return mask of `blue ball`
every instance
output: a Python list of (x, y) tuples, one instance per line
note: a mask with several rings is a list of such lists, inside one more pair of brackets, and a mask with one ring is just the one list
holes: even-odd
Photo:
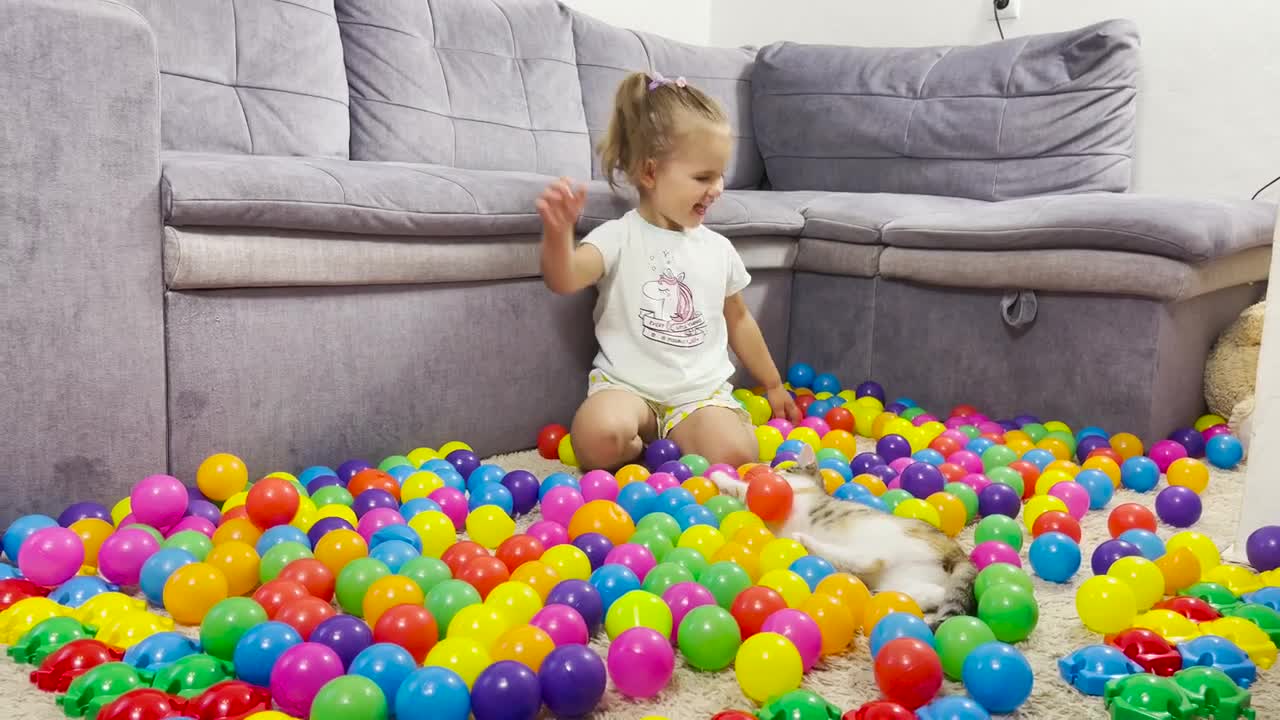
[(308, 549), (312, 549), (312, 544), (306, 533), (298, 528), (288, 525), (282, 525), (271, 528), (263, 533), (256, 544), (255, 549), (259, 556), (265, 556), (269, 550), (282, 543), (291, 542), (299, 543)]
[(1079, 546), (1072, 538), (1061, 532), (1051, 531), (1042, 534), (1033, 541), (1029, 550), (1029, 560), (1033, 569), (1039, 577), (1051, 582), (1064, 583), (1070, 580), (1079, 569), (1082, 559), (1082, 553)]
[(695, 503), (681, 507), (674, 516), (683, 531), (695, 525), (707, 525), (718, 529), (719, 523), (714, 514), (704, 506)]
[(931, 448), (925, 448), (913, 454), (911, 459), (937, 467), (945, 462), (944, 456), (939, 452)]
[(835, 573), (835, 568), (829, 561), (814, 555), (806, 555), (793, 561), (789, 569), (805, 580), (811, 591), (816, 591), (818, 585), (824, 578)]
[(590, 584), (595, 587), (601, 599), (603, 609), (606, 614), (613, 603), (628, 592), (641, 589), (641, 582), (631, 569), (622, 565), (614, 564), (606, 564), (593, 572), (589, 579)]
[(894, 402), (902, 405), (906, 408), (913, 408), (918, 407), (918, 404), (913, 400), (907, 397), (898, 397)]
[(325, 476), (336, 476), (336, 472), (332, 469), (326, 466), (317, 466), (308, 467), (299, 473), (297, 477), (298, 481), (305, 487), (315, 478)]
[(1011, 713), (1024, 703), (1031, 693), (1033, 682), (1032, 668), (1021, 652), (1012, 646), (1002, 642), (989, 642), (974, 648), (964, 662), (962, 668), (962, 681), (971, 697), (991, 713), (1000, 714)]
[(780, 444), (777, 450), (778, 453), (783, 453), (787, 452), (799, 454), (807, 447), (803, 441), (796, 439), (792, 439), (790, 440), (786, 440)]
[(408, 543), (401, 540), (389, 540), (379, 544), (370, 551), (369, 556), (386, 564), (392, 574), (398, 573), (401, 567), (410, 560), (420, 556), (420, 552)]
[(1110, 477), (1100, 470), (1092, 469), (1084, 469), (1077, 474), (1075, 481), (1087, 490), (1090, 500), (1090, 509), (1096, 510), (1104, 508), (1110, 502), (1114, 495), (1114, 485)]
[(967, 697), (953, 695), (939, 698), (916, 711), (916, 720), (991, 720), (990, 714), (980, 705)]
[(632, 518), (636, 522), (652, 511), (652, 507), (657, 498), (657, 490), (647, 483), (643, 482), (633, 482), (622, 488), (619, 493), (617, 502)]
[(965, 449), (981, 456), (984, 452), (996, 443), (987, 438), (981, 437), (971, 439), (966, 445)]
[(456, 468), (446, 460), (440, 458), (436, 458), (425, 462), (420, 466), (419, 470), (429, 471), (438, 474), (442, 471), (456, 471)]
[(512, 515), (514, 511), (514, 500), (510, 491), (499, 482), (486, 482), (475, 489), (468, 498), (469, 511), (487, 505), (494, 505), (503, 509), (506, 514)]
[(581, 487), (578, 479), (567, 473), (560, 472), (550, 475), (541, 482), (539, 489), (539, 501), (543, 500), (548, 492), (556, 487), (565, 486), (581, 491)]
[(411, 528), (406, 525), (397, 524), (383, 527), (377, 530), (370, 538), (369, 545), (373, 548), (390, 541), (401, 541), (411, 546), (417, 552), (421, 553), (421, 537)]
[(920, 640), (932, 647), (936, 647), (934, 635), (924, 620), (908, 613), (895, 612), (885, 616), (874, 626), (869, 639), (870, 654), (874, 658), (886, 644), (893, 640), (901, 638), (912, 638)]
[(22, 578), (23, 576), (20, 570), (12, 565), (4, 563), (0, 563), (0, 580), (19, 578)]
[(1109, 434), (1104, 430), (1096, 426), (1088, 426), (1078, 431), (1076, 435), (1076, 439), (1077, 443), (1085, 437), (1094, 436), (1100, 437), (1105, 439), (1109, 438)]
[(441, 511), (439, 504), (428, 498), (416, 498), (403, 504), (400, 509), (401, 515), (407, 522), (417, 515), (428, 510)]
[(396, 480), (398, 485), (403, 485), (406, 478), (419, 470), (410, 465), (397, 465), (385, 471)]
[(147, 637), (128, 649), (123, 658), (124, 662), (140, 670), (157, 671), (183, 658), (200, 652), (200, 647), (196, 642), (177, 632), (160, 632)]
[(390, 643), (379, 643), (371, 645), (358, 653), (351, 663), (348, 674), (362, 676), (374, 682), (382, 691), (385, 698), (393, 701), (401, 685), (418, 667), (411, 654), (400, 646)]
[(848, 482), (835, 490), (831, 495), (836, 499), (855, 502), (862, 502), (867, 499), (878, 499), (865, 487), (857, 483)]
[(1027, 452), (1022, 457), (1022, 459), (1035, 465), (1039, 470), (1043, 471), (1048, 465), (1056, 460), (1055, 455), (1046, 450), (1036, 448)]
[(1153, 532), (1139, 528), (1132, 528), (1121, 533), (1117, 539), (1126, 541), (1136, 546), (1144, 558), (1154, 561), (1165, 554), (1166, 550), (1164, 542)]
[(466, 482), (468, 489), (473, 491), (476, 488), (487, 482), (500, 483), (506, 472), (503, 468), (492, 464), (484, 464), (479, 467), (467, 478)]
[(1215, 436), (1208, 441), (1205, 448), (1206, 458), (1212, 465), (1221, 469), (1234, 469), (1243, 458), (1244, 450), (1241, 441), (1234, 435), (1224, 434)]
[(233, 656), (233, 662), (237, 677), (246, 682), (264, 687), (269, 687), (271, 671), (279, 657), (288, 649), (303, 642), (300, 634), (292, 627), (284, 623), (276, 621), (268, 621), (250, 629), (237, 641)]
[(672, 487), (661, 492), (654, 501), (650, 503), (649, 512), (663, 512), (675, 517), (680, 509), (686, 506), (697, 504), (696, 498), (687, 490), (681, 487)]
[(827, 400), (816, 400), (811, 403), (806, 412), (806, 417), (824, 419), (826, 415), (834, 406)]
[(834, 471), (841, 475), (845, 482), (850, 481), (853, 476), (848, 463), (846, 463), (834, 458), (829, 458), (819, 462), (819, 469), (829, 469)]
[(449, 669), (435, 666), (418, 669), (404, 679), (394, 696), (394, 716), (399, 720), (468, 720), (471, 710), (470, 694), (467, 685), (457, 673)]
[(829, 398), (829, 402), (831, 402), (834, 407), (839, 407), (844, 406), (847, 402), (846, 398), (838, 395), (834, 395), (833, 397)]
[(12, 562), (16, 563), (22, 543), (31, 535), (40, 529), (58, 527), (57, 521), (53, 518), (46, 515), (32, 514), (17, 518), (4, 533), (0, 542), (6, 555)]
[(812, 366), (804, 363), (795, 363), (788, 369), (787, 380), (793, 388), (810, 388), (815, 378), (815, 372)]
[(446, 487), (450, 487), (465, 493), (467, 489), (466, 482), (461, 474), (455, 469), (451, 468), (432, 471), (444, 482)]
[(119, 592), (119, 587), (95, 576), (77, 576), (65, 582), (54, 590), (48, 597), (58, 604), (73, 608), (77, 608), (84, 604), (87, 600), (97, 595), (107, 592)]
[(866, 506), (884, 513), (889, 513), (890, 511), (886, 503), (880, 498), (868, 493), (867, 497), (857, 498), (855, 501)]
[(141, 567), (139, 585), (147, 599), (154, 605), (163, 607), (163, 592), (165, 584), (171, 575), (179, 568), (196, 562), (194, 555), (186, 550), (175, 548), (163, 548), (155, 553), (145, 561)]
[(827, 392), (835, 395), (841, 391), (841, 385), (838, 379), (834, 374), (828, 373), (823, 373), (816, 376), (813, 380), (811, 389), (814, 393)]
[(1155, 461), (1148, 457), (1142, 456), (1136, 456), (1124, 461), (1121, 467), (1121, 482), (1124, 487), (1139, 492), (1146, 492), (1152, 490), (1158, 482), (1160, 475), (1160, 471)]

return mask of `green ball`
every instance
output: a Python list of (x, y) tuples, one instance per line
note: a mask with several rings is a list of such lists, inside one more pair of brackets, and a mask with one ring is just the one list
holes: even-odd
[(959, 427), (958, 429), (967, 436), (970, 440), (975, 439), (981, 436), (981, 431), (976, 425), (968, 424)]
[(975, 544), (991, 541), (997, 541), (1005, 543), (1017, 551), (1021, 550), (1024, 539), (1020, 523), (1007, 516), (1001, 515), (991, 515), (980, 521), (975, 529), (974, 540)]
[(947, 678), (953, 680), (960, 680), (964, 661), (971, 651), (983, 644), (996, 641), (995, 633), (982, 620), (971, 616), (954, 616), (943, 622), (935, 631), (935, 642), (944, 672)]
[(1232, 606), (1239, 602), (1238, 598), (1224, 585), (1211, 582), (1198, 582), (1178, 592), (1178, 595), (1194, 597), (1201, 599), (1220, 612), (1225, 608)]
[(690, 469), (694, 476), (703, 476), (709, 468), (710, 464), (706, 458), (700, 455), (692, 454), (687, 454), (679, 460)]
[(719, 606), (704, 605), (694, 608), (684, 617), (679, 626), (677, 638), (680, 650), (686, 661), (695, 668), (706, 671), (717, 671), (728, 667), (734, 660), (741, 643), (739, 626), (728, 610)]
[(1023, 497), (1025, 490), (1025, 485), (1023, 477), (1018, 471), (1006, 466), (1002, 467), (994, 468), (987, 473), (987, 477), (994, 483), (999, 483), (1007, 485), (1013, 489), (1017, 493), (1019, 497)]
[(243, 634), (257, 625), (267, 622), (269, 618), (262, 606), (251, 598), (235, 597), (223, 600), (212, 607), (206, 615), (200, 627), (200, 640), (203, 650), (213, 657), (228, 661), (232, 660), (236, 645)]
[(727, 495), (717, 495), (710, 498), (704, 503), (704, 507), (711, 511), (718, 523), (723, 521), (725, 517), (734, 512), (746, 509), (745, 503), (737, 498)]
[[(679, 522), (669, 514), (660, 512), (646, 514), (636, 525), (636, 532), (653, 531), (665, 536), (667, 540), (673, 544), (677, 541), (682, 532)], [(635, 540), (628, 540), (629, 543)]]
[(365, 557), (353, 560), (344, 567), (336, 579), (336, 598), (340, 607), (347, 613), (356, 617), (363, 617), (363, 600), (370, 586), (379, 579), (392, 574), (388, 566), (383, 562), (374, 558)]
[(913, 497), (910, 492), (900, 488), (889, 490), (879, 497), (885, 504), (889, 513), (892, 514), (898, 505), (902, 502)]
[(1013, 585), (1025, 589), (1028, 593), (1032, 593), (1034, 588), (1031, 578), (1020, 568), (1004, 563), (995, 563), (980, 571), (975, 581), (974, 590), (975, 598), (980, 601), (987, 590), (994, 587), (1004, 585)]
[(163, 543), (165, 537), (157, 529), (145, 524), (138, 523), (134, 523), (120, 528), (121, 530), (128, 529), (138, 529), (148, 533), (156, 540), (157, 544)]
[(816, 456), (817, 461), (820, 463), (826, 460), (836, 460), (847, 465), (850, 461), (841, 451), (835, 448), (824, 448), (819, 450)]
[(841, 716), (840, 709), (812, 691), (800, 689), (790, 691), (779, 697), (771, 700), (760, 712), (759, 717), (778, 718), (785, 718), (789, 720), (825, 720)]
[(1063, 431), (1054, 431), (1052, 432), (1047, 432), (1045, 437), (1057, 439), (1066, 444), (1072, 454), (1075, 455), (1077, 444), (1075, 437), (1071, 433)]
[(310, 549), (298, 542), (284, 542), (272, 547), (260, 560), (260, 581), (264, 584), (275, 579), (286, 566), (295, 560), (314, 557)]
[(660, 597), (672, 586), (682, 582), (693, 582), (696, 577), (683, 565), (671, 562), (660, 562), (647, 573), (642, 585), (642, 589)]
[(949, 493), (960, 499), (965, 508), (967, 516), (966, 523), (971, 522), (977, 515), (979, 507), (979, 500), (977, 492), (970, 486), (964, 483), (958, 482), (951, 482), (944, 485), (944, 491)]
[(1031, 438), (1032, 442), (1037, 443), (1049, 434), (1047, 430), (1041, 423), (1029, 423), (1022, 426), (1021, 430)]
[(996, 444), (989, 447), (981, 455), (984, 467), (988, 469), (988, 475), (991, 468), (1004, 467), (1015, 461), (1019, 458), (1018, 453), (1013, 449), (1003, 445)]
[(711, 565), (698, 577), (698, 582), (710, 591), (720, 607), (727, 609), (731, 607), (733, 602), (741, 592), (753, 584), (746, 570), (736, 563), (728, 561), (722, 561)]
[(404, 455), (391, 455), (382, 460), (377, 468), (385, 473), (396, 466), (408, 466), (413, 467), (412, 463)]
[(665, 555), (664, 562), (682, 565), (690, 571), (694, 578), (699, 578), (705, 570), (709, 567), (709, 563), (700, 552), (692, 548), (681, 548), (677, 547)]
[(911, 407), (898, 414), (899, 416), (907, 420), (913, 420), (917, 417), (926, 413), (925, 409), (918, 407)]
[(478, 591), (472, 585), (460, 580), (450, 579), (442, 582), (435, 586), (426, 598), (426, 606), (432, 616), (436, 620), (441, 639), (447, 635), (447, 629), (454, 616), (463, 608), (481, 603), (482, 599)]
[(442, 582), (451, 578), (451, 573), (447, 565), (441, 559), (424, 556), (419, 556), (406, 561), (401, 567), (398, 574), (408, 578), (420, 587), (425, 597), (435, 587)]
[(300, 497), (305, 498), (309, 498), (309, 492), (301, 482), (295, 479), (286, 479), (298, 492)]
[(1011, 644), (1020, 642), (1026, 639), (1036, 627), (1039, 616), (1038, 604), (1032, 591), (1014, 584), (1004, 584), (991, 587), (983, 594), (978, 606), (978, 617), (988, 625), (998, 640)]
[(386, 720), (388, 716), (388, 702), (379, 686), (371, 679), (358, 675), (344, 675), (331, 680), (323, 686), (314, 698), (309, 720)]
[(674, 547), (673, 541), (660, 531), (652, 528), (641, 531), (637, 531), (626, 543), (645, 546), (651, 553), (656, 562), (662, 562), (665, 557)]
[(199, 562), (203, 562), (214, 547), (211, 539), (202, 533), (194, 530), (187, 530), (175, 534), (164, 541), (160, 546), (165, 549), (180, 549), (189, 552)]
[(318, 509), (327, 505), (339, 505), (351, 507), (354, 501), (353, 497), (347, 489), (340, 486), (326, 486), (316, 491), (311, 499)]

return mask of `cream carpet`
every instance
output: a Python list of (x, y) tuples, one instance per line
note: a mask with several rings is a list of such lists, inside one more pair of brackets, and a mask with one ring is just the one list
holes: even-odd
[[(1102, 641), (1081, 626), (1074, 609), (1074, 592), (1079, 583), (1091, 576), (1089, 558), (1095, 546), (1108, 538), (1105, 511), (1090, 512), (1083, 520), (1082, 567), (1074, 582), (1062, 586), (1035, 579), (1040, 611), (1039, 624), (1028, 640), (1018, 645), (1035, 670), (1035, 684), (1029, 701), (1012, 717), (1042, 720), (1101, 720), (1109, 717), (1100, 698), (1085, 696), (1061, 680), (1056, 667), (1057, 659), (1077, 648)], [(708, 720), (717, 712), (731, 708), (754, 710), (753, 705), (741, 694), (731, 669), (711, 674), (692, 670), (678, 660), (675, 675), (666, 689), (650, 701), (638, 702), (621, 697), (611, 686), (594, 717), (598, 720), (636, 720), (652, 715), (677, 720)], [(806, 676), (803, 687), (817, 693), (846, 711), (878, 697), (865, 638), (859, 635), (852, 650), (839, 657), (827, 659)], [(40, 692), (26, 681), (30, 669), (3, 657), (0, 666), (0, 717), (27, 720), (58, 720), (65, 717), (53, 702), (54, 696)], [(1233, 536), (1241, 495), (1242, 472), (1215, 471), (1204, 495), (1204, 516), (1194, 529), (1207, 534), (1224, 549)], [(1251, 692), (1259, 718), (1280, 717), (1280, 683), (1274, 670), (1261, 673)], [(541, 477), (569, 469), (529, 451), (491, 459), (508, 470), (526, 469)], [(1120, 491), (1110, 506), (1132, 501), (1153, 507), (1154, 493), (1141, 494)], [(946, 682), (942, 694), (964, 694), (961, 684)], [(960, 538), (965, 547), (972, 547), (972, 525)], [(593, 645), (603, 658), (608, 642), (597, 640)], [(1165, 539), (1173, 532), (1163, 526), (1158, 533)], [(521, 521), (522, 529), (532, 522), (532, 518)]]

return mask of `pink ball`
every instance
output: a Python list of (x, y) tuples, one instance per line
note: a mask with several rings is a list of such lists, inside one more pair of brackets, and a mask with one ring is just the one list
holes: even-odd
[(771, 614), (762, 625), (761, 631), (778, 633), (791, 640), (799, 652), (802, 660), (803, 667), (806, 672), (814, 666), (820, 657), (822, 645), (821, 631), (815, 620), (809, 615), (797, 609), (782, 609)]
[(934, 422), (939, 421), (937, 417), (928, 413), (924, 413), (915, 417), (912, 422), (915, 427), (919, 427), (929, 422)]
[(581, 494), (584, 501), (589, 502), (600, 500), (616, 501), (619, 493), (619, 484), (615, 477), (609, 472), (602, 470), (593, 470), (586, 473), (580, 480)]
[(976, 492), (981, 493), (981, 491), (991, 484), (992, 481), (983, 474), (979, 473), (972, 473), (962, 478), (960, 482), (969, 486)]
[[(940, 437), (945, 437), (957, 443), (962, 447), (970, 441), (969, 437), (963, 432), (957, 429), (949, 429), (941, 434)], [(964, 422), (959, 422), (957, 426), (965, 424)]]
[(159, 550), (159, 544), (151, 534), (139, 528), (125, 528), (117, 531), (106, 538), (99, 551), (99, 569), (101, 576), (109, 582), (121, 585), (133, 585), (138, 583), (142, 565), (155, 553)]
[(1206, 442), (1214, 437), (1219, 435), (1230, 434), (1231, 430), (1229, 426), (1225, 424), (1220, 424), (1204, 429), (1201, 434), (1203, 438)]
[(584, 496), (576, 489), (566, 486), (560, 486), (552, 489), (546, 494), (541, 502), (542, 517), (566, 527), (569, 525), (574, 513), (585, 504)]
[(465, 495), (458, 489), (451, 487), (441, 487), (430, 493), (428, 498), (437, 503), (445, 515), (449, 517), (457, 530), (463, 529), (468, 511), (468, 504)]
[(717, 463), (709, 466), (706, 472), (706, 477), (710, 477), (711, 473), (719, 472), (727, 474), (734, 478), (740, 478), (737, 469), (725, 463)]
[(1149, 451), (1149, 456), (1156, 464), (1161, 473), (1166, 472), (1173, 462), (1179, 459), (1186, 458), (1188, 454), (1184, 446), (1174, 440), (1161, 440), (1152, 445)]
[(272, 697), (281, 710), (290, 715), (303, 718), (309, 717), (313, 700), (326, 683), (344, 674), (342, 660), (334, 650), (323, 644), (312, 642), (303, 642), (284, 651), (275, 662), (270, 675), (270, 689)]
[(885, 485), (887, 490), (901, 489), (901, 480), (900, 476), (895, 476)]
[(997, 423), (991, 422), (981, 422), (977, 427), (981, 434), (993, 434), (1003, 436), (1005, 432), (1005, 428)]
[(829, 424), (823, 418), (815, 417), (806, 417), (801, 421), (801, 426), (810, 428), (816, 432), (821, 438), (831, 431)]
[(123, 517), (117, 527), (120, 528), (126, 528), (131, 525), (140, 524), (133, 513), (130, 513)]
[(971, 553), (970, 558), (979, 571), (990, 565), (997, 563), (1006, 563), (1020, 568), (1022, 564), (1017, 551), (1007, 544), (999, 541), (992, 540), (981, 543), (975, 547)]
[(85, 552), (82, 540), (73, 530), (61, 527), (47, 527), (32, 533), (21, 545), (18, 557), (18, 565), (25, 578), (38, 585), (47, 586), (59, 585), (75, 576), (83, 565)]
[(407, 523), (397, 510), (387, 507), (379, 507), (371, 510), (359, 519), (356, 530), (368, 543), (372, 544), (372, 536), (380, 529), (393, 525), (403, 525)]
[(712, 605), (717, 604), (715, 598), (707, 588), (695, 582), (686, 581), (671, 586), (663, 594), (663, 600), (671, 610), (673, 619), (671, 642), (677, 642), (679, 625), (687, 614), (695, 608), (706, 605)]
[[(990, 422), (990, 418), (986, 415), (980, 412), (969, 417), (969, 419), (971, 424), (982, 425), (980, 424)], [(1003, 427), (1001, 427), (999, 432), (1003, 432)]]
[[(944, 425), (949, 431), (960, 427), (969, 424), (968, 418), (964, 416), (953, 416), (944, 421)], [(967, 440), (967, 436), (963, 437)]]
[(130, 495), (132, 512), (139, 522), (157, 528), (168, 528), (180, 520), (187, 510), (189, 498), (187, 489), (178, 479), (168, 475), (157, 474), (146, 477), (134, 486)]
[(778, 418), (774, 418), (767, 422), (766, 424), (780, 431), (785, 439), (796, 427), (786, 419)]
[(533, 524), (526, 530), (526, 534), (538, 540), (545, 550), (555, 546), (568, 543), (569, 539), (567, 528), (559, 523), (548, 520), (542, 520)]
[(1069, 514), (1077, 520), (1082, 519), (1089, 508), (1090, 498), (1088, 491), (1081, 485), (1073, 481), (1056, 483), (1047, 493), (1062, 500), (1067, 506)]
[(623, 544), (615, 547), (606, 555), (605, 564), (619, 564), (628, 568), (643, 582), (649, 571), (655, 567), (656, 563), (654, 556), (648, 548), (642, 545), (634, 544)]
[(672, 474), (664, 472), (655, 472), (646, 478), (646, 482), (659, 494), (668, 489), (680, 486), (679, 480)]
[(530, 625), (541, 629), (549, 635), (557, 647), (574, 644), (586, 645), (589, 640), (589, 631), (586, 623), (581, 614), (575, 609), (566, 605), (558, 604), (551, 604), (544, 607), (536, 613), (530, 621)]
[(620, 693), (629, 698), (646, 699), (657, 695), (668, 683), (673, 673), (675, 661), (674, 651), (670, 643), (661, 633), (646, 627), (634, 627), (619, 634), (608, 647), (607, 664), (609, 675)]
[(216, 526), (206, 518), (195, 516), (189, 516), (182, 519), (168, 530), (165, 534), (166, 537), (170, 537), (180, 532), (191, 530), (201, 533), (211, 538), (216, 530)]
[(901, 473), (906, 468), (914, 464), (918, 461), (911, 457), (908, 456), (895, 459), (889, 463), (889, 467), (897, 473)]
[(969, 450), (960, 450), (951, 454), (946, 461), (961, 467), (970, 473), (981, 473), (985, 470), (981, 457)]

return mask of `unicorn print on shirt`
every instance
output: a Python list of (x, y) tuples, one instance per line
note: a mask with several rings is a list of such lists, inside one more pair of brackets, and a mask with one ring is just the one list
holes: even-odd
[(684, 281), (686, 275), (682, 272), (677, 274), (668, 264), (656, 280), (649, 281), (643, 284), (640, 317), (643, 328), (642, 333), (648, 339), (676, 347), (691, 348), (701, 345), (706, 336), (706, 321), (696, 307), (692, 290)]

